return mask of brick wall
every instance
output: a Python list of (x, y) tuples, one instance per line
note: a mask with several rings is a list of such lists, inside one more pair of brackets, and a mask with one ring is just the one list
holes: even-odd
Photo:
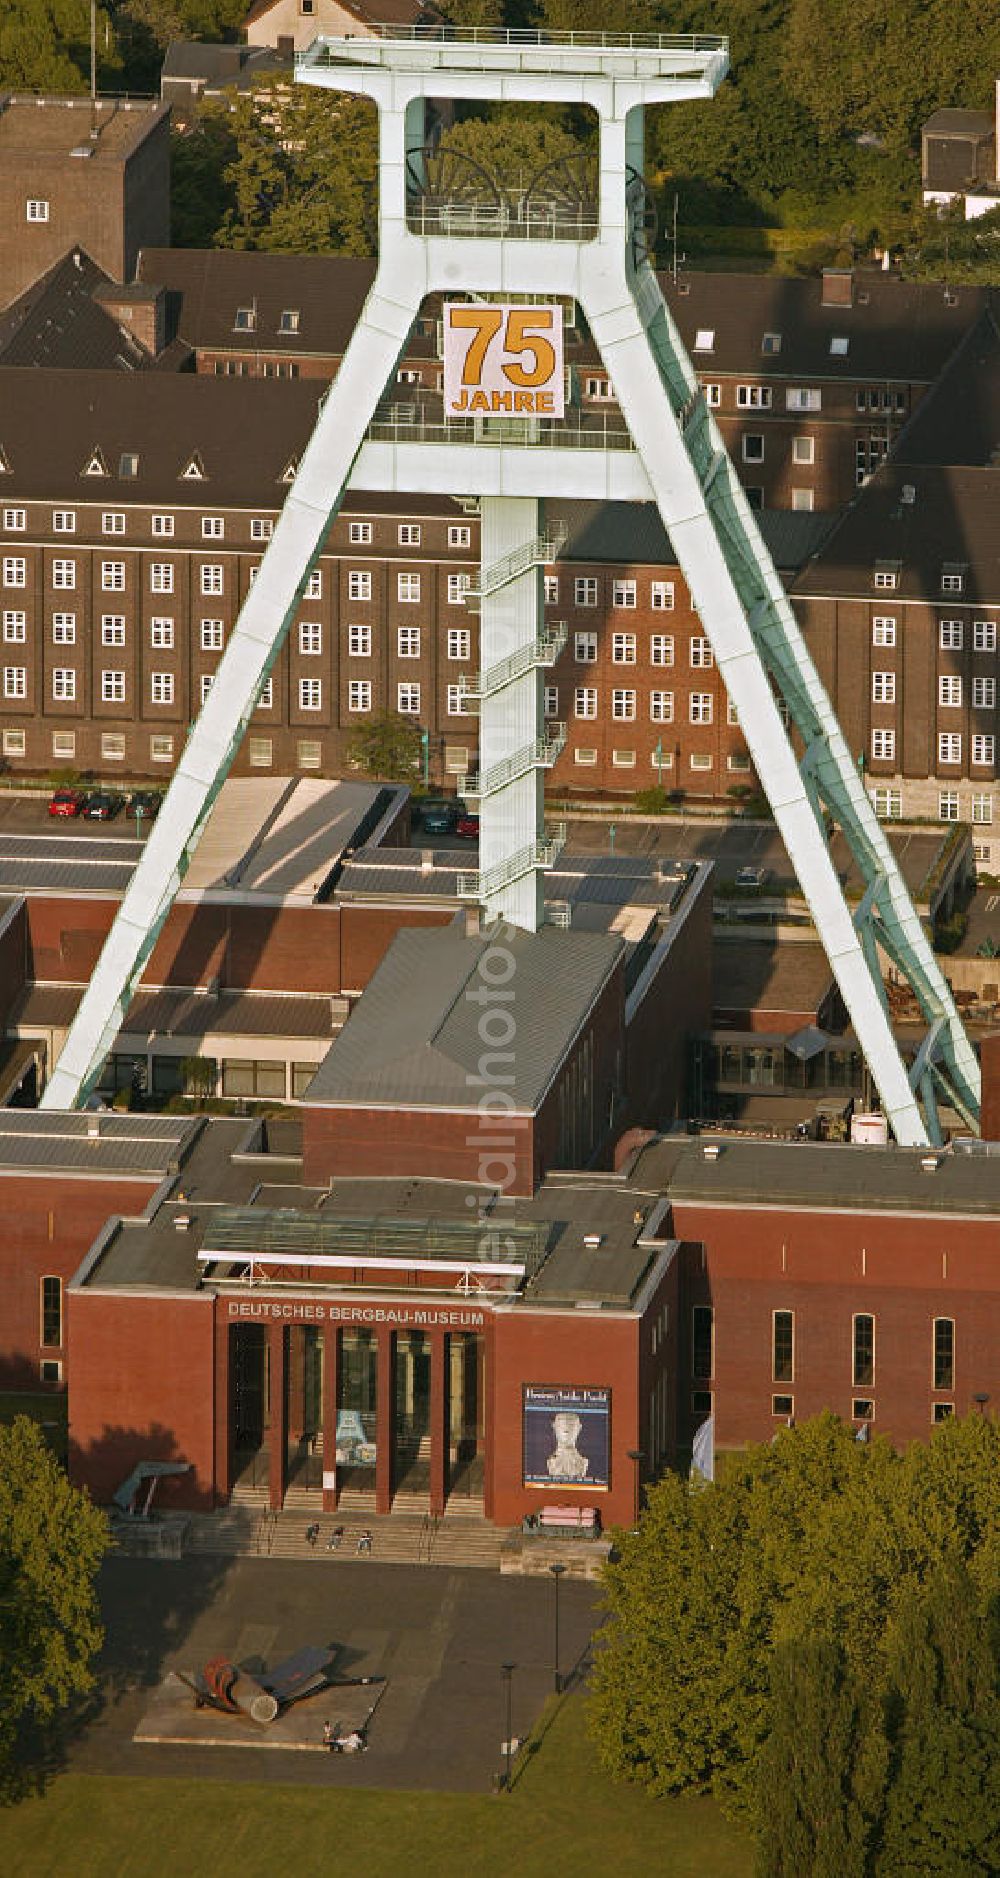
[(214, 1426), (216, 1415), (225, 1422), (229, 1404), (215, 1401), (213, 1332), (214, 1300), (211, 1296), (133, 1297), (117, 1293), (86, 1290), (70, 1294), (69, 1323), (73, 1354), (73, 1376), (69, 1407), (70, 1475), (75, 1484), (87, 1486), (96, 1500), (105, 1504), (138, 1461), (155, 1458), (192, 1462), (193, 1475), (164, 1480), (157, 1490), (157, 1506), (208, 1509), (215, 1503)]
[[(990, 1220), (840, 1212), (783, 1212), (767, 1209), (715, 1209), (679, 1203), (673, 1209), (674, 1232), (691, 1243), (685, 1255), (684, 1318), (696, 1303), (711, 1303), (715, 1313), (714, 1387), (717, 1445), (730, 1448), (748, 1440), (767, 1440), (780, 1420), (772, 1415), (772, 1395), (792, 1395), (796, 1421), (828, 1408), (850, 1421), (855, 1398), (875, 1400), (875, 1428), (901, 1443), (929, 1435), (934, 1402), (953, 1401), (956, 1413), (968, 1413), (977, 1392), (1000, 1392), (1000, 1293), (995, 1274), (995, 1227)], [(932, 1324), (937, 1316), (955, 1321), (955, 1387), (935, 1392), (932, 1386)], [(795, 1373), (792, 1383), (772, 1379), (772, 1313), (777, 1309), (795, 1312)], [(857, 1312), (875, 1316), (875, 1384), (854, 1384), (852, 1370), (852, 1319)], [(686, 1320), (682, 1410), (690, 1417), (690, 1326)]]
[[(39, 1388), (39, 1363), (44, 1359), (62, 1362), (67, 1374), (67, 1319), (65, 1286), (109, 1217), (117, 1213), (133, 1215), (143, 1211), (157, 1183), (96, 1178), (78, 1180), (11, 1176), (0, 1178), (0, 1293), (4, 1302), (0, 1321), (0, 1386), (8, 1389)], [(63, 1280), (62, 1342), (42, 1344), (41, 1279), (48, 1275)]]

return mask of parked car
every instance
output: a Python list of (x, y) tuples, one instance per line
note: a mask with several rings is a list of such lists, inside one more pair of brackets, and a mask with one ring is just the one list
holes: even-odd
[(454, 831), (458, 819), (459, 807), (454, 801), (446, 798), (428, 798), (422, 803), (420, 813), (420, 825), (426, 832), (434, 834), (447, 834)]
[(480, 816), (476, 813), (465, 812), (459, 815), (455, 829), (456, 835), (464, 839), (478, 840), (480, 829)]
[(141, 790), (133, 792), (128, 803), (128, 814), (134, 818), (153, 820), (158, 813), (162, 800), (161, 794), (157, 791)]
[(735, 885), (739, 888), (762, 889), (770, 877), (770, 871), (767, 867), (755, 866), (743, 866), (738, 869), (735, 878)]
[(107, 791), (98, 791), (89, 795), (82, 810), (82, 818), (101, 821), (110, 821), (120, 812), (122, 805), (122, 797)]
[(80, 816), (88, 799), (85, 792), (74, 788), (63, 788), (55, 791), (48, 804), (48, 812), (50, 816), (66, 818)]

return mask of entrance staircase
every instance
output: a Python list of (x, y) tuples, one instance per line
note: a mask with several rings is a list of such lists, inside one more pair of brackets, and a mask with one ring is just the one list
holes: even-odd
[[(185, 1553), (312, 1560), (334, 1568), (340, 1561), (370, 1558), (384, 1564), (425, 1565), (500, 1570), (501, 1551), (510, 1534), (486, 1521), (481, 1500), (463, 1496), (450, 1502), (445, 1517), (436, 1520), (421, 1509), (426, 1502), (398, 1494), (391, 1514), (375, 1515), (369, 1493), (344, 1493), (337, 1513), (328, 1514), (316, 1511), (316, 1495), (292, 1488), (280, 1513), (269, 1512), (264, 1499), (246, 1491), (217, 1513), (192, 1516), (186, 1536)], [(358, 1540), (364, 1531), (372, 1532), (372, 1554), (358, 1554)], [(335, 1551), (327, 1544), (338, 1526), (344, 1531)], [(306, 1535), (313, 1524), (320, 1528), (314, 1545)]]

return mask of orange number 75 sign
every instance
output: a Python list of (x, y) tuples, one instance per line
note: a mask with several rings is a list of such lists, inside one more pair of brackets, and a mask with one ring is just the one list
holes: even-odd
[(482, 414), (564, 417), (564, 386), (562, 308), (557, 305), (524, 307), (446, 302), (444, 309), (444, 401), (446, 417)]

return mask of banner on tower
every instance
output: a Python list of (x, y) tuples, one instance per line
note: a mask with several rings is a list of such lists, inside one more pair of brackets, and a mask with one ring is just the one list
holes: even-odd
[(565, 411), (563, 317), (561, 305), (514, 306), (462, 302), (445, 304), (443, 311), (444, 412), (446, 418), (481, 415), (563, 418)]

